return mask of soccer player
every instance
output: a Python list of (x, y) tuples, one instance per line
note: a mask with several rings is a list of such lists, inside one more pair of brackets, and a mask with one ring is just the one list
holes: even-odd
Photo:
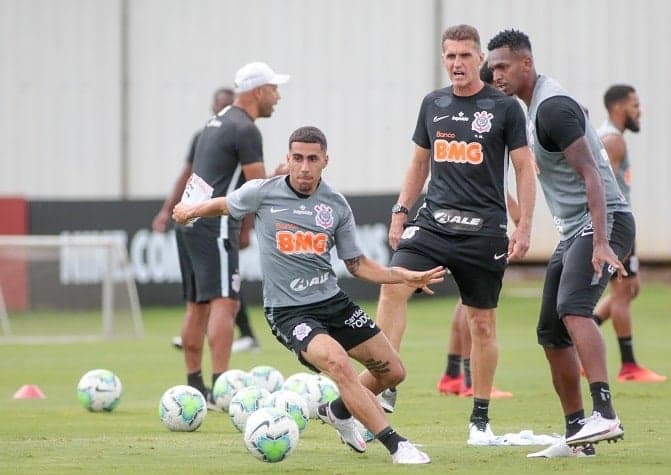
[[(473, 397), (472, 378), (470, 364), (470, 358), (471, 340), (466, 318), (466, 310), (462, 302), (458, 301), (453, 312), (450, 337), (448, 345), (447, 363), (443, 374), (437, 383), (437, 388), (440, 393), (447, 395), (453, 394), (463, 397)], [(506, 193), (508, 212), (515, 225), (519, 222), (520, 216), (519, 207), (516, 200), (511, 195)], [(480, 77), (483, 82), (489, 85), (493, 84), (493, 75), (485, 60), (480, 69)], [(490, 395), (490, 399), (509, 398), (513, 396), (512, 392), (499, 390), (493, 385)], [(393, 413), (393, 407), (387, 405), (386, 409)]]
[[(423, 272), (415, 272), (399, 267), (384, 267), (364, 256), (356, 240), (355, 222), (350, 208), (344, 197), (320, 178), (329, 161), (326, 138), (318, 128), (308, 126), (299, 128), (290, 135), (287, 159), (289, 175), (248, 182), (225, 196), (194, 205), (177, 204), (173, 214), (175, 220), (184, 224), (195, 217), (227, 215), (238, 217), (254, 212), (262, 268), (265, 315), (273, 333), (282, 344), (297, 355), (300, 362), (312, 369), (324, 372), (338, 384), (341, 396), (333, 402), (319, 406), (319, 418), (336, 428), (344, 442), (358, 452), (364, 452), (367, 446), (356, 428), (354, 417), (363, 423), (389, 451), (394, 463), (421, 464), (430, 462), (429, 457), (392, 429), (374, 394), (404, 379), (404, 369), (399, 357), (375, 323), (339, 287), (330, 259), (330, 252), (333, 247), (353, 275), (364, 280), (380, 283), (404, 283), (414, 289), (430, 291), (426, 286), (443, 280), (446, 271), (439, 266)], [(350, 356), (369, 368), (360, 378), (350, 360)]]
[[(200, 130), (192, 137), (187, 158), (170, 193), (164, 201), (161, 208), (152, 221), (152, 228), (154, 232), (163, 233), (167, 230), (172, 210), (175, 204), (179, 202), (187, 182), (191, 174), (196, 145), (201, 132)], [(249, 323), (248, 313), (244, 302), (240, 300), (240, 309), (234, 322), (240, 331), (240, 338), (234, 341), (232, 345), (232, 352), (258, 349), (259, 346)], [(212, 113), (215, 114), (233, 103), (235, 96), (234, 90), (226, 87), (220, 87), (214, 93), (211, 108)], [(240, 238), (240, 248), (244, 249), (249, 242), (249, 236), (250, 227), (245, 225), (246, 219), (241, 227)], [(183, 348), (181, 336), (176, 336), (172, 338), (172, 345), (179, 349)], [(188, 301), (186, 313), (190, 313), (189, 306), (193, 304)], [(182, 234), (179, 227), (175, 229), (175, 234)], [(176, 238), (181, 240), (181, 235)]]
[[(668, 378), (637, 364), (633, 349), (631, 303), (639, 293), (640, 285), (638, 274), (638, 258), (633, 251), (623, 262), (628, 275), (621, 279), (611, 279), (609, 284), (610, 292), (598, 303), (594, 312), (594, 318), (598, 325), (611, 318), (618, 341), (621, 358), (621, 367), (617, 379), (622, 382), (662, 382)], [(609, 116), (598, 131), (607, 153), (620, 189), (630, 203), (631, 171), (628, 151), (624, 135), (626, 129), (636, 133), (640, 130), (640, 118), (641, 114), (639, 98), (633, 86), (624, 84), (610, 86), (604, 96), (604, 104)]]
[[(535, 195), (535, 184), (532, 155), (527, 143), (524, 112), (516, 99), (506, 96), (480, 79), (479, 70), (484, 59), (478, 31), (468, 24), (448, 27), (442, 36), (443, 64), (453, 85), (429, 93), (422, 101), (413, 138), (415, 147), (397, 202), (392, 208), (389, 241), (394, 253), (390, 264), (416, 270), (424, 270), (440, 265), (447, 267), (455, 279), (465, 311), (472, 342), (470, 354), (473, 385), (473, 409), (470, 416), (468, 443), (472, 445), (488, 445), (495, 439), (489, 424), (489, 404), (498, 355), (495, 322), (495, 313), (507, 260), (523, 257), (528, 249)], [(382, 285), (377, 312), (377, 322), (398, 351), (406, 326), (407, 301), (415, 289), (401, 284)], [(508, 240), (505, 183), (509, 155), (515, 169), (521, 217), (519, 223)], [(430, 172), (430, 177), (425, 200), (414, 218), (408, 220), (408, 211), (419, 197)]]
[[(240, 278), (238, 268), (240, 218), (217, 217), (209, 219), (202, 219), (181, 228), (178, 247), (185, 297), (189, 303), (182, 329), (182, 337), (188, 384), (207, 393), (201, 370), (203, 347), (206, 333), (210, 350), (213, 386), (219, 375), (228, 369), (236, 314), (239, 309)], [(278, 85), (287, 82), (290, 76), (275, 73), (265, 62), (254, 62), (245, 65), (238, 70), (235, 77), (235, 99), (233, 104), (221, 110), (207, 122), (197, 141), (192, 171), (213, 188), (212, 197), (224, 196), (247, 180), (266, 177), (261, 134), (254, 122), (259, 117), (270, 117), (280, 97)]]
[[(540, 181), (560, 239), (547, 267), (537, 334), (550, 366), (553, 384), (561, 402), (566, 424), (565, 441), (533, 455), (550, 457), (593, 454), (592, 443), (623, 438), (623, 429), (612, 403), (606, 366), (605, 347), (601, 333), (591, 317), (597, 301), (614, 272), (627, 274), (620, 260), (630, 252), (634, 240), (635, 226), (630, 207), (618, 187), (601, 142), (580, 104), (557, 81), (536, 72), (529, 37), (520, 31), (506, 30), (497, 34), (488, 44), (488, 65), (493, 70), (495, 84), (506, 94), (518, 96), (528, 107), (528, 128)], [(593, 414), (585, 419), (580, 383), (580, 362), (589, 382), (593, 406)]]

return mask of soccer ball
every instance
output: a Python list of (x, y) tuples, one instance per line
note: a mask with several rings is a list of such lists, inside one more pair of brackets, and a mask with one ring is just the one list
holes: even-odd
[(118, 377), (111, 371), (104, 369), (94, 369), (84, 374), (78, 383), (77, 388), (77, 393), (80, 403), (87, 409), (92, 412), (111, 411), (119, 404), (122, 393), (122, 385)]
[(250, 415), (244, 433), (244, 443), (252, 455), (262, 461), (272, 463), (282, 461), (294, 451), (299, 441), (299, 430), (294, 420), (283, 411), (268, 407), (259, 409)]
[(264, 406), (265, 401), (270, 397), (270, 393), (266, 389), (256, 386), (248, 386), (237, 391), (233, 397), (228, 408), (228, 412), (232, 422), (239, 431), (243, 432), (248, 418), (254, 412), (258, 409)]
[(292, 391), (286, 390), (281, 390), (271, 394), (270, 399), (266, 402), (267, 407), (273, 407), (278, 410), (286, 412), (295, 421), (300, 432), (303, 432), (307, 426), (309, 419), (309, 411), (307, 402), (298, 394)]
[(196, 389), (187, 385), (178, 385), (168, 389), (161, 397), (158, 408), (159, 416), (162, 423), (171, 431), (188, 432), (194, 431), (200, 427), (207, 413), (207, 408), (205, 399), (201, 393)]
[(292, 375), (287, 378), (282, 385), (282, 389), (290, 390), (298, 394), (302, 397), (307, 400), (307, 394), (308, 390), (307, 386), (307, 382), (312, 376), (311, 374), (303, 372), (299, 372)]
[(252, 384), (262, 387), (272, 393), (280, 389), (284, 382), (284, 378), (280, 371), (270, 366), (265, 365), (261, 365), (253, 368), (248, 372), (252, 380)]
[(317, 408), (322, 404), (335, 400), (339, 395), (339, 391), (337, 385), (329, 378), (323, 375), (311, 375), (306, 384), (306, 398), (311, 419), (312, 418), (317, 418)]
[(231, 369), (221, 374), (217, 379), (212, 390), (212, 397), (217, 407), (227, 412), (231, 401), (237, 391), (252, 384), (252, 380), (248, 373), (238, 369)]

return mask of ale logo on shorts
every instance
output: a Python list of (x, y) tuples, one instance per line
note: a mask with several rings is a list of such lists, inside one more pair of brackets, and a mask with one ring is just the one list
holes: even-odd
[(328, 229), (332, 227), (334, 222), (332, 210), (330, 206), (323, 204), (319, 204), (314, 207), (314, 209), (316, 212), (316, 224), (324, 229)]
[(474, 119), (471, 125), (472, 130), (479, 133), (484, 133), (490, 131), (492, 126), (491, 121), (495, 115), (486, 111), (479, 112), (474, 112)]
[(313, 329), (308, 325), (304, 323), (301, 323), (295, 327), (294, 328), (292, 333), (295, 338), (299, 341), (301, 341), (307, 337)]

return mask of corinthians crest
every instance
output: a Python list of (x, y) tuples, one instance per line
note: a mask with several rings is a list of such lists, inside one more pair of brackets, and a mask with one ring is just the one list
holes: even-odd
[(333, 215), (332, 208), (324, 204), (319, 204), (314, 207), (314, 209), (316, 212), (316, 224), (321, 227), (325, 229), (332, 227), (333, 223)]
[(491, 121), (494, 116), (490, 113), (486, 111), (479, 112), (474, 112), (474, 119), (471, 125), (472, 130), (479, 133), (489, 132), (492, 126)]

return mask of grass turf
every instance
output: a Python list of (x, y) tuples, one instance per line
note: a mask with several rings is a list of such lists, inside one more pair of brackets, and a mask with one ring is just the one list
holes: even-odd
[[(408, 328), (401, 352), (409, 377), (399, 389), (399, 402), (390, 422), (400, 433), (423, 445), (432, 458), (432, 464), (420, 467), (392, 466), (387, 451), (378, 443), (371, 443), (366, 454), (358, 455), (341, 444), (332, 428), (311, 420), (295, 453), (279, 464), (263, 464), (246, 452), (240, 435), (225, 414), (211, 412), (196, 433), (169, 433), (158, 420), (157, 403), (165, 388), (184, 382), (182, 354), (170, 347), (169, 339), (181, 328), (182, 308), (144, 309), (145, 338), (141, 340), (45, 345), (0, 345), (0, 474), (150, 473), (266, 473), (284, 471), (295, 473), (443, 473), (500, 474), (569, 472), (623, 474), (637, 473), (668, 473), (671, 462), (668, 445), (671, 440), (671, 383), (651, 384), (618, 383), (614, 380), (619, 366), (619, 354), (611, 324), (604, 325), (614, 403), (626, 429), (623, 443), (598, 445), (595, 459), (527, 460), (524, 455), (537, 447), (467, 447), (465, 443), (471, 400), (439, 395), (434, 386), (445, 366), (445, 352), (454, 298), (430, 297), (411, 301)], [(535, 326), (539, 303), (539, 285), (536, 281), (505, 284), (498, 313), (500, 357), (495, 384), (500, 388), (514, 392), (514, 399), (493, 401), (491, 407), (492, 428), (497, 434), (528, 429), (545, 434), (563, 431), (563, 420), (542, 351), (535, 341)], [(634, 305), (635, 354), (641, 363), (662, 374), (671, 375), (668, 340), (671, 329), (671, 288), (661, 285), (646, 285)], [(88, 413), (77, 402), (75, 387), (83, 372), (98, 367), (112, 369), (121, 379), (125, 390), (120, 406), (112, 413)], [(262, 345), (261, 352), (234, 354), (230, 366), (247, 370), (258, 364), (272, 364), (286, 376), (305, 369), (271, 336), (259, 307), (251, 309), (252, 323)], [(12, 400), (13, 393), (23, 384), (36, 384), (48, 395), (45, 400)], [(586, 383), (582, 386), (587, 411), (591, 410)], [(373, 316), (375, 302), (361, 302)], [(207, 355), (204, 368), (207, 375)]]

